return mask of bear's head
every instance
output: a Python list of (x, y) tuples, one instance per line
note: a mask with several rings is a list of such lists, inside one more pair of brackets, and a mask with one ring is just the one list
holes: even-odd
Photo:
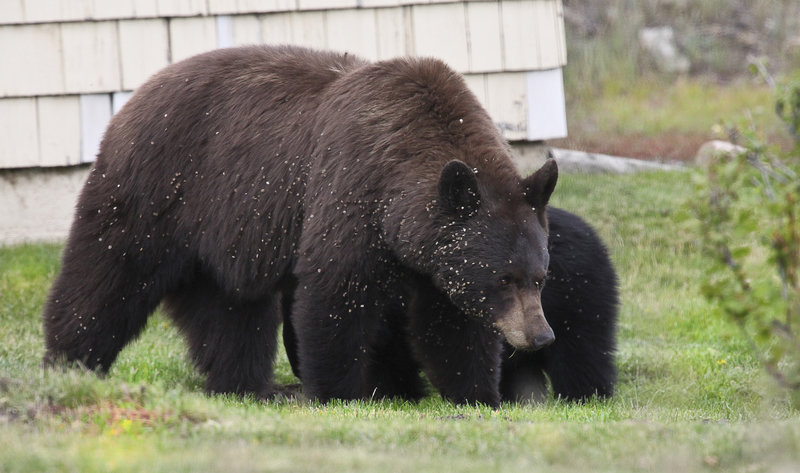
[(441, 214), (441, 229), (437, 239), (433, 281), (450, 299), (463, 312), (483, 319), (500, 332), (511, 345), (522, 350), (537, 350), (550, 344), (556, 339), (542, 309), (541, 294), (545, 281), (549, 262), (547, 246), (548, 230), (545, 208), (557, 182), (558, 172), (555, 160), (549, 160), (535, 173), (521, 181), (516, 189), (495, 190), (480, 186), (477, 172), (461, 161), (453, 159), (442, 168), (438, 184), (438, 196)]

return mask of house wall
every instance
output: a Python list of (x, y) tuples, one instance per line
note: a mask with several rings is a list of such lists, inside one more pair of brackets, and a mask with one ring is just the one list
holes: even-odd
[[(0, 9), (0, 174), (11, 169), (64, 168), (92, 162), (108, 120), (142, 82), (166, 65), (212, 48), (258, 43), (271, 44), (289, 43), (345, 51), (376, 61), (402, 55), (438, 56), (462, 73), (507, 140), (535, 141), (567, 135), (561, 71), (566, 62), (562, 0), (510, 0), (484, 1), (415, 0), (1, 0)], [(27, 219), (46, 218), (24, 203), (38, 201), (21, 191), (19, 173), (0, 175), (0, 242), (24, 239), (30, 232), (19, 232)], [(2, 196), (17, 195), (7, 206)], [(81, 172), (80, 166), (69, 173)]]

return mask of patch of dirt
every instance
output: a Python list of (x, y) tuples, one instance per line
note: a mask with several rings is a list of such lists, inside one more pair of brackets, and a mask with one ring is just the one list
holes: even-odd
[(548, 140), (547, 144), (552, 147), (569, 149), (593, 153), (648, 160), (687, 162), (693, 160), (697, 151), (702, 144), (713, 139), (710, 134), (692, 133), (665, 133), (658, 136), (621, 135), (609, 136), (587, 135), (575, 134), (563, 139)]

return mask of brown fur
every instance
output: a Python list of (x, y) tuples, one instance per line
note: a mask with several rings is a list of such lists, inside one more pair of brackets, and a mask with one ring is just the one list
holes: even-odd
[[(438, 60), (401, 59), (370, 64), (354, 57), (299, 48), (262, 46), (213, 51), (167, 67), (143, 85), (110, 123), (95, 165), (82, 192), (61, 268), (44, 312), (47, 359), (79, 360), (94, 369), (107, 370), (123, 346), (138, 334), (161, 299), (187, 338), (196, 365), (208, 376), (208, 389), (217, 392), (251, 392), (266, 396), (273, 392), (271, 370), (281, 312), (296, 322), (300, 372), (309, 393), (317, 398), (387, 396), (419, 397), (422, 388), (415, 367), (426, 369), (444, 395), (459, 401), (497, 403), (500, 339), (491, 326), (507, 304), (492, 278), (499, 271), (515, 273), (515, 290), (539, 297), (532, 283), (532, 272), (543, 273), (547, 259), (544, 208), (556, 179), (553, 165), (524, 181), (513, 168), (508, 148), (462, 79)], [(471, 378), (462, 384), (436, 373), (449, 369), (423, 341), (432, 319), (419, 300), (445, 298), (473, 315), (452, 320), (477, 337), (467, 350), (481, 352), (477, 361), (453, 354), (470, 364)], [(442, 168), (453, 161), (457, 173), (445, 176)]]

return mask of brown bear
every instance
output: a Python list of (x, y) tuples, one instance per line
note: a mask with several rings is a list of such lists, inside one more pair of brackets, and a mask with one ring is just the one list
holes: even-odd
[(195, 365), (206, 375), (208, 391), (272, 395), (272, 369), (282, 311), (294, 321), (301, 377), (308, 395), (323, 400), (398, 396), (413, 399), (422, 396), (421, 368), (444, 397), (460, 402), (499, 404), (499, 368), (504, 339), (521, 350), (538, 349), (552, 343), (554, 335), (542, 312), (540, 294), (548, 266), (546, 205), (558, 177), (553, 161), (523, 180), (512, 163), (509, 148), (462, 78), (438, 59), (399, 59), (370, 63), (350, 55), (290, 47), (253, 46), (212, 51), (169, 66), (148, 80), (109, 123), (95, 164), (80, 195), (59, 274), (51, 290), (43, 315), (48, 361), (77, 361), (92, 369), (107, 371), (124, 345), (137, 336), (160, 301), (186, 337)]
[[(501, 367), (500, 392), (502, 401), (517, 401), (544, 400), (548, 395), (548, 383), (555, 398), (570, 401), (584, 401), (594, 397), (605, 398), (613, 395), (617, 377), (615, 362), (617, 322), (619, 306), (618, 278), (607, 249), (596, 231), (582, 218), (565, 210), (547, 206), (549, 232), (548, 247), (550, 259), (546, 281), (541, 297), (541, 304), (557, 339), (551, 345), (536, 351), (518, 350), (506, 342)], [(295, 337), (291, 317), (284, 320), (283, 333), (286, 350), (293, 372), (300, 378)]]

